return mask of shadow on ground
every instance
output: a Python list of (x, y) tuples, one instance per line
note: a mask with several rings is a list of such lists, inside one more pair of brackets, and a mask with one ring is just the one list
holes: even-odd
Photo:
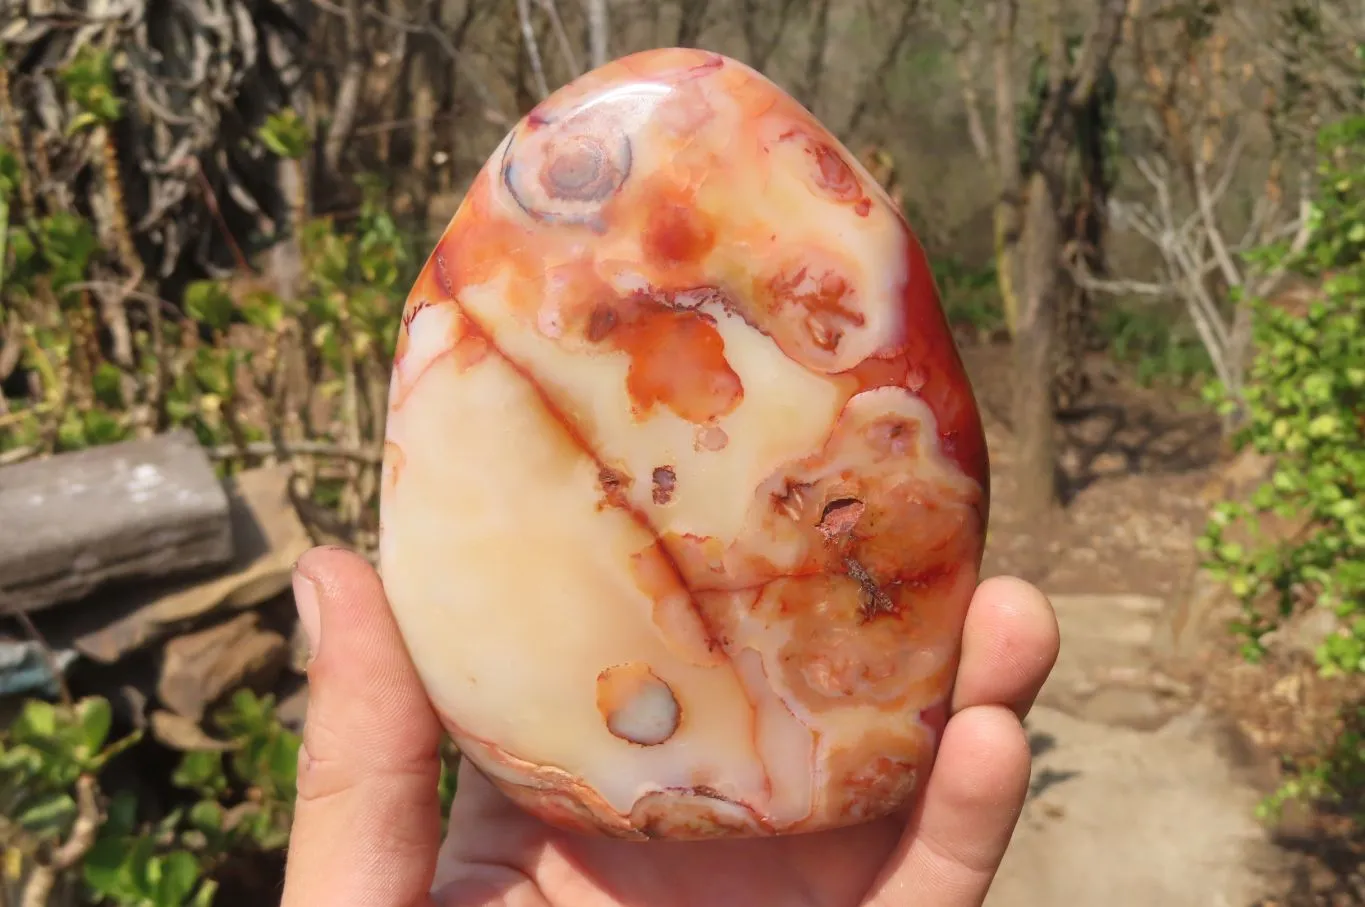
[(1293, 802), (1287, 805), (1284, 817), (1271, 836), (1275, 844), (1290, 856), (1286, 879), (1277, 900), (1265, 903), (1264, 907), (1342, 907), (1365, 904), (1365, 743), (1365, 701), (1355, 696), (1338, 710), (1339, 733), (1323, 742), (1330, 744), (1320, 757), (1310, 757), (1311, 763), (1324, 766), (1326, 786), (1337, 793), (1330, 801), (1313, 803)]
[[(1177, 475), (1206, 469), (1220, 458), (1220, 432), (1217, 417), (1203, 406), (1193, 406), (1190, 391), (1141, 386), (1122, 376), (1095, 370), (1090, 377), (1090, 387), (1068, 410), (1058, 413), (1061, 494), (1064, 504), (1099, 480), (1142, 474), (1148, 476)], [(963, 350), (978, 402), (986, 417), (1009, 429), (1014, 382), (1010, 374), (1012, 356), (1001, 353), (1008, 345), (993, 345)]]
[[(1046, 767), (1033, 773), (1028, 795), (1029, 800), (1036, 798), (1054, 786), (1080, 776), (1080, 772), (1072, 770), (1059, 770)], [(1055, 737), (1046, 733), (1034, 732), (1027, 735), (1031, 754), (1035, 759), (1055, 749), (1057, 742)]]
[(1332, 834), (1319, 829), (1309, 831), (1277, 833), (1271, 837), (1274, 844), (1291, 856), (1291, 862), (1284, 885), (1274, 898), (1263, 901), (1255, 907), (1351, 907), (1365, 904), (1365, 878), (1360, 871), (1365, 857), (1365, 835), (1358, 831), (1348, 834)]
[(1220, 451), (1217, 420), (1204, 413), (1185, 413), (1163, 407), (1123, 405), (1115, 402), (1098, 401), (1060, 415), (1059, 422), (1065, 438), (1065, 445), (1061, 492), (1064, 501), (1068, 501), (1099, 480), (1140, 473), (1148, 476), (1189, 473), (1207, 468), (1217, 460)]

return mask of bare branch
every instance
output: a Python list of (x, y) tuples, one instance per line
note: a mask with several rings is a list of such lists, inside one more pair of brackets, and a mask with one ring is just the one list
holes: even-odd
[(1124, 295), (1143, 296), (1166, 300), (1177, 294), (1177, 289), (1173, 284), (1166, 282), (1154, 282), (1123, 279), (1107, 279), (1095, 277), (1086, 270), (1083, 260), (1077, 255), (1075, 262), (1073, 273), (1078, 285), (1087, 290), (1114, 295)]
[(50, 903), (51, 895), (59, 877), (81, 861), (95, 844), (101, 819), (96, 794), (95, 777), (88, 772), (79, 776), (75, 784), (77, 816), (67, 839), (53, 851), (50, 858), (36, 866), (25, 883), (19, 907), (43, 907)]
[(372, 449), (323, 441), (300, 441), (274, 443), (269, 441), (253, 442), (242, 445), (227, 444), (212, 448), (208, 451), (210, 458), (217, 460), (229, 460), (245, 458), (262, 458), (276, 456), (283, 460), (296, 456), (313, 456), (351, 461), (363, 464), (377, 465), (383, 462), (383, 450)]
[(609, 26), (606, 0), (582, 0), (587, 20), (591, 66), (595, 68), (605, 65), (608, 59)]
[(323, 143), (323, 162), (330, 176), (335, 179), (339, 173), (341, 156), (356, 121), (363, 77), (365, 70), (364, 50), (361, 32), (361, 0), (346, 0), (344, 11), (344, 25), (346, 62), (333, 105), (332, 119)]
[[(17, 311), (11, 309), (3, 313), (4, 321), (0, 326), (3, 331), (3, 340), (0, 340), (0, 384), (7, 380), (19, 363), (23, 347), (22, 323)], [(4, 395), (0, 395), (2, 401)]]
[(554, 0), (538, 0), (539, 5), (549, 21), (560, 52), (573, 79), (579, 76), (583, 71), (571, 43), (556, 4)]
[(819, 93), (823, 76), (829, 35), (829, 21), (831, 0), (820, 0), (811, 32), (809, 49), (803, 82), (798, 92), (798, 99), (808, 109), (813, 110)]
[(679, 19), (675, 35), (674, 44), (681, 47), (690, 47), (695, 45), (704, 27), (709, 5), (709, 0), (681, 0), (679, 12)]
[[(470, 63), (465, 54), (461, 53), (458, 46), (474, 19), (472, 5), (466, 12), (456, 30), (456, 40), (452, 40), (445, 29), (432, 22), (411, 22), (387, 14), (367, 3), (364, 11), (367, 16), (387, 27), (425, 36), (434, 41), (471, 87), (482, 105), (484, 119), (493, 125), (507, 127), (514, 121), (496, 100), (482, 73)], [(345, 16), (345, 11), (328, 0), (310, 0), (314, 5), (334, 15)]]
[(538, 43), (530, 16), (530, 0), (516, 0), (517, 12), (524, 45), (531, 67), (539, 100), (543, 100), (550, 95)]
[(868, 111), (872, 98), (880, 93), (913, 29), (920, 7), (920, 0), (904, 0), (901, 6), (901, 15), (893, 36), (876, 67), (869, 73), (842, 133), (845, 138), (851, 137), (858, 129)]
[(748, 46), (748, 62), (758, 71), (765, 72), (771, 56), (781, 42), (797, 0), (776, 0), (775, 22), (764, 24), (761, 20), (761, 11), (768, 5), (758, 0), (740, 0), (739, 5), (741, 30)]
[[(1211, 191), (1208, 185), (1206, 165), (1201, 154), (1195, 157), (1195, 188), (1198, 207), (1213, 253), (1225, 280), (1229, 286), (1238, 287), (1242, 285), (1242, 275), (1233, 261), (1222, 234), (1215, 211), (1217, 199), (1222, 194), (1218, 187)], [(1229, 162), (1226, 173), (1229, 179), (1235, 168), (1235, 162)], [(1222, 190), (1226, 188), (1226, 181), (1220, 181)]]
[(1067, 101), (1072, 107), (1082, 107), (1088, 104), (1101, 76), (1107, 67), (1120, 39), (1130, 0), (1104, 0), (1097, 23), (1088, 36), (1081, 54), (1076, 63), (1071, 77), (1073, 85)]
[(964, 4), (960, 10), (954, 25), (944, 23), (935, 4), (930, 4), (930, 16), (934, 23), (947, 37), (961, 92), (969, 137), (979, 160), (990, 168), (995, 162), (985, 128), (977, 82), (981, 66), (981, 40), (971, 5)]
[[(1264, 272), (1250, 264), (1245, 254), (1272, 237), (1291, 236), (1299, 249), (1307, 242), (1309, 225), (1303, 205), (1295, 217), (1282, 221), (1279, 203), (1264, 197), (1257, 199), (1249, 224), (1235, 243), (1226, 236), (1228, 220), (1223, 203), (1240, 172), (1248, 131), (1239, 127), (1215, 154), (1173, 154), (1172, 145), (1166, 145), (1164, 156), (1133, 154), (1133, 164), (1150, 189), (1149, 202), (1112, 200), (1112, 221), (1116, 229), (1131, 229), (1147, 240), (1160, 253), (1168, 280), (1096, 279), (1074, 255), (1069, 265), (1079, 285), (1100, 292), (1181, 299), (1220, 380), (1236, 394), (1241, 388), (1251, 341), (1250, 299), (1262, 295), (1283, 275), (1283, 265)], [(1185, 147), (1204, 147), (1201, 116), (1193, 116)], [(1223, 297), (1223, 287), (1240, 291), (1241, 299), (1231, 307)], [(1180, 173), (1180, 190), (1172, 190), (1172, 177)], [(1209, 279), (1217, 274), (1222, 283)]]

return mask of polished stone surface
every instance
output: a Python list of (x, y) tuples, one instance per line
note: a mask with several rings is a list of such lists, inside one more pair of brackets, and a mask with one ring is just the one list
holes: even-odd
[(699, 837), (808, 831), (867, 820), (905, 805), (930, 764), (944, 720), (965, 609), (977, 580), (988, 502), (986, 453), (979, 417), (919, 242), (871, 176), (805, 109), (749, 67), (703, 50), (659, 50), (622, 58), (560, 90), (515, 127), (481, 171), (410, 294), (396, 353), (382, 490), (381, 571), (398, 621), (436, 706), (464, 752), (519, 804), (554, 823), (624, 837)]

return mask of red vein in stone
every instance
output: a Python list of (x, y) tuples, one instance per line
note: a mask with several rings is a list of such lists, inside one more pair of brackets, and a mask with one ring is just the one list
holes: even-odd
[[(506, 352), (494, 339), (488, 329), (454, 298), (452, 293), (452, 300), (468, 322), (470, 333), (481, 337), (508, 366), (531, 387), (546, 411), (561, 427), (575, 445), (594, 462), (600, 472), (608, 468), (606, 461), (556, 403), (529, 368)], [(714, 631), (709, 625), (676, 561), (662, 543), (660, 534), (643, 512), (628, 502), (617, 506), (629, 514), (655, 541), (670, 569), (688, 594), (689, 602), (708, 635), (709, 643), (719, 646)], [(438, 275), (444, 286), (448, 286), (444, 272), (444, 256), (437, 253)]]
[[(427, 361), (410, 380), (405, 381), (399, 363), (395, 361), (395, 376), (398, 386), (390, 402), (390, 410), (396, 413), (401, 409), (424, 375), (436, 364), (454, 353), (456, 347), (452, 344), (449, 348), (445, 349), (431, 357)], [(417, 314), (425, 309), (450, 302), (463, 315), (463, 310), (451, 299), (432, 302), (424, 300), (411, 310), (411, 317), (405, 313), (400, 329), (411, 336), (411, 325)], [(448, 291), (448, 287), (442, 276), (442, 287)]]
[[(446, 293), (465, 319), (470, 333), (481, 337), (492, 352), (505, 362), (536, 394), (546, 412), (556, 421), (572, 442), (602, 470), (607, 468), (605, 461), (567, 416), (527, 367), (510, 356), (493, 338), (490, 331), (458, 301), (448, 279), (444, 252), (439, 248), (435, 253), (436, 275)], [(748, 693), (728, 650), (721, 643), (714, 628), (697, 602), (694, 592), (674, 557), (662, 540), (660, 533), (644, 513), (628, 502), (617, 505), (654, 539), (657, 549), (687, 595), (688, 602), (706, 634), (709, 646), (723, 653), (740, 689), (751, 709), (756, 734), (760, 707)], [(754, 757), (762, 771), (766, 785), (771, 786), (770, 772), (756, 746)]]

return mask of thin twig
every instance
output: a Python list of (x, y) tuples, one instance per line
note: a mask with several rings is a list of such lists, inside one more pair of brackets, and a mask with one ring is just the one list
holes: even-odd
[(609, 33), (608, 17), (606, 0), (583, 0), (585, 14), (588, 24), (590, 51), (590, 63), (593, 68), (601, 67), (607, 62)]
[(971, 5), (964, 4), (958, 14), (955, 25), (949, 25), (943, 21), (937, 4), (930, 4), (928, 15), (937, 29), (945, 34), (959, 83), (968, 134), (978, 158), (985, 167), (994, 168), (995, 160), (985, 128), (977, 82), (981, 66), (981, 40)]
[(244, 445), (220, 445), (208, 450), (209, 457), (216, 460), (229, 460), (247, 457), (262, 457), (277, 456), (284, 458), (302, 455), (350, 460), (364, 464), (377, 465), (383, 462), (383, 451), (325, 441), (294, 440), (279, 443), (268, 441), (251, 442)]
[(572, 78), (576, 78), (583, 72), (554, 0), (538, 0), (539, 5), (549, 21), (561, 53)]
[(898, 24), (877, 65), (871, 69), (864, 80), (858, 95), (858, 99), (852, 108), (848, 121), (839, 133), (846, 139), (857, 132), (870, 108), (874, 97), (880, 98), (884, 96), (884, 88), (905, 44), (912, 35), (922, 0), (904, 0)]
[(516, 0), (519, 23), (524, 45), (528, 56), (539, 100), (543, 100), (550, 94), (543, 66), (540, 51), (531, 20), (529, 0)]
[(21, 610), (12, 613), (39, 650), (40, 654), (52, 675), (58, 690), (59, 699), (62, 704), (69, 707), (73, 702), (69, 687), (66, 682), (64, 674), (52, 649), (45, 637), (38, 629), (27, 612)]
[[(412, 23), (387, 14), (369, 4), (365, 10), (367, 16), (389, 27), (429, 37), (454, 64), (473, 89), (483, 106), (484, 119), (494, 125), (509, 126), (513, 120), (496, 101), (482, 73), (475, 69), (444, 30), (431, 23)], [(314, 5), (336, 15), (344, 15), (344, 9), (326, 0), (312, 0)], [(472, 19), (472, 12), (466, 14), (465, 27)], [(457, 30), (457, 36), (463, 36), (464, 26)]]
[(96, 784), (94, 775), (87, 773), (78, 776), (75, 787), (77, 810), (77, 816), (67, 840), (53, 851), (50, 858), (35, 867), (24, 887), (20, 907), (48, 907), (51, 893), (59, 876), (75, 867), (86, 855), (94, 845), (100, 825), (100, 812), (96, 796)]

